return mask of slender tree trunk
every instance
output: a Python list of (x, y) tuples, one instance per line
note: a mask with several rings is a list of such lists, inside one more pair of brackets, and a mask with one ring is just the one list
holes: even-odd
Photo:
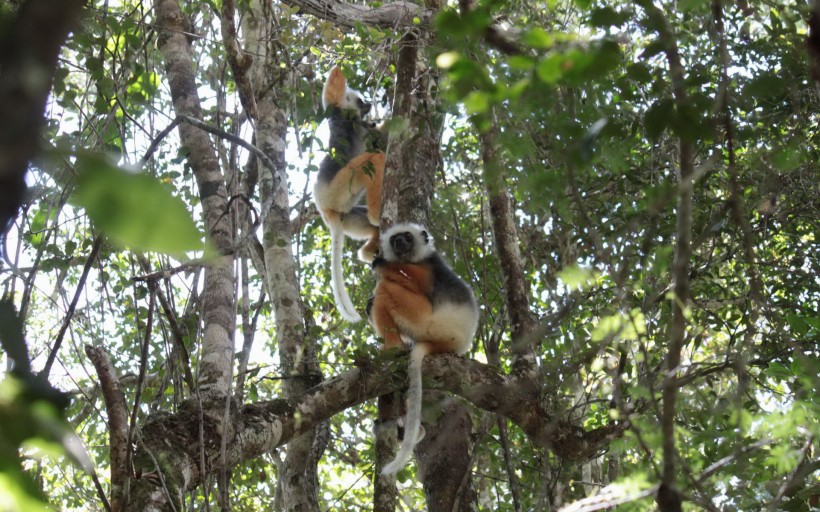
[[(206, 267), (202, 300), (204, 326), (198, 384), (201, 397), (228, 396), (231, 384), (233, 355), (233, 336), (235, 321), (235, 280), (232, 256), (224, 255), (217, 258)], [(227, 254), (232, 247), (233, 236), (228, 209), (226, 186), (211, 139), (207, 133), (187, 123), (181, 123), (178, 128), (182, 146), (189, 150), (188, 159), (198, 186), (206, 228), (210, 241), (221, 254)], [(166, 73), (176, 114), (201, 119), (202, 112), (197, 92), (194, 60), (191, 46), (185, 34), (192, 31), (187, 18), (182, 11), (177, 0), (158, 0), (155, 5), (159, 33), (158, 45), (164, 59)]]
[[(681, 353), (685, 342), (687, 326), (687, 312), (690, 292), (689, 281), (689, 270), (691, 254), (692, 208), (694, 168), (694, 145), (692, 139), (682, 136), (678, 139), (679, 149), (678, 175), (679, 179), (676, 212), (676, 239), (672, 274), (674, 295), (672, 305), (672, 320), (669, 330), (669, 340), (667, 345), (666, 370), (663, 381), (663, 404), (661, 422), (663, 438), (663, 461), (662, 480), (656, 499), (661, 512), (680, 512), (682, 508), (682, 497), (677, 488), (678, 461), (675, 438), (676, 401), (678, 390), (677, 375), (681, 361)], [(663, 44), (669, 67), (670, 80), (676, 109), (679, 113), (688, 112), (690, 108), (685, 79), (685, 72), (680, 55), (676, 36), (664, 12), (657, 6), (645, 0), (640, 0), (639, 4), (645, 9), (647, 16), (657, 28), (660, 40)]]
[[(244, 25), (247, 49), (256, 56), (250, 70), (253, 89), (257, 91), (256, 106), (258, 114), (256, 134), (256, 144), (274, 163), (274, 171), (259, 165), (262, 204), (273, 203), (263, 222), (263, 244), (267, 284), (271, 294), (276, 325), (276, 339), (283, 373), (289, 377), (281, 381), (285, 397), (295, 397), (322, 380), (314, 342), (305, 338), (306, 329), (304, 312), (292, 249), (292, 236), (289, 215), (287, 166), (285, 158), (287, 123), (285, 112), (279, 107), (278, 86), (269, 82), (282, 74), (280, 69), (270, 64), (277, 62), (277, 58), (269, 43), (274, 38), (268, 29), (276, 24), (270, 6), (260, 1), (255, 1)], [(325, 450), (321, 443), (315, 446), (315, 430), (311, 430), (288, 443), (282, 472), (278, 475), (281, 492), (277, 499), (284, 510), (303, 511), (319, 510), (316, 485), (318, 456)]]

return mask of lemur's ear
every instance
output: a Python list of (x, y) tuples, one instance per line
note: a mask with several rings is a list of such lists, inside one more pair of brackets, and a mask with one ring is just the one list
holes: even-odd
[(323, 105), (326, 110), (330, 105), (341, 106), (343, 102), (347, 88), (347, 82), (340, 68), (335, 66), (331, 71), (325, 84), (323, 92)]

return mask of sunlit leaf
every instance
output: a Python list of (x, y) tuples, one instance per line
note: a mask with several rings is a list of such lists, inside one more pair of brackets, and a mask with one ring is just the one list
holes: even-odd
[(110, 164), (101, 156), (89, 154), (78, 155), (76, 166), (80, 173), (72, 200), (75, 204), (84, 208), (92, 220), (110, 237), (120, 243), (144, 251), (154, 251), (180, 255), (187, 251), (204, 250), (203, 237), (196, 227), (185, 204), (173, 195), (155, 179), (145, 174), (129, 172)]

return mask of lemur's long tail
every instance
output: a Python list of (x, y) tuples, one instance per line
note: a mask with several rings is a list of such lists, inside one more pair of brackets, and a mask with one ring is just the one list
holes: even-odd
[(425, 356), (430, 352), (427, 344), (416, 344), (411, 352), (408, 370), (407, 411), (404, 434), (402, 442), (396, 457), (382, 469), (382, 474), (387, 475), (396, 473), (403, 468), (408, 461), (416, 444), (420, 439), (419, 433), (421, 421), (422, 391), (422, 363)]
[(345, 285), (342, 264), (342, 256), (345, 236), (341, 226), (337, 225), (330, 225), (329, 229), (331, 237), (331, 283), (335, 302), (340, 313), (345, 319), (351, 322), (359, 322), (361, 317), (356, 310), (347, 292)]

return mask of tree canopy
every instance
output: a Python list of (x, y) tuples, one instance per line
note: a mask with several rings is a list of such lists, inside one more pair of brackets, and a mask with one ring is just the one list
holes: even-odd
[[(820, 508), (819, 418), (820, 234), (820, 2), (724, 1), (497, 0), (349, 2), (330, 0), (240, 1), (16, 0), (0, 6), (0, 226), (0, 337), (4, 370), (0, 386), (0, 510), (564, 510), (806, 510)], [(330, 286), (330, 238), (310, 194), (329, 142), (321, 87), (334, 65), (373, 103), (374, 146), (387, 156), (381, 227), (408, 220), (428, 225), (439, 251), (474, 291), (482, 311), (478, 332), (467, 355), (437, 354), (424, 360), (424, 436), (411, 463), (394, 478), (379, 475), (397, 449), (408, 353), (382, 350), (371, 325), (341, 319)], [(376, 278), (348, 241), (343, 273), (354, 304), (363, 313)]]

